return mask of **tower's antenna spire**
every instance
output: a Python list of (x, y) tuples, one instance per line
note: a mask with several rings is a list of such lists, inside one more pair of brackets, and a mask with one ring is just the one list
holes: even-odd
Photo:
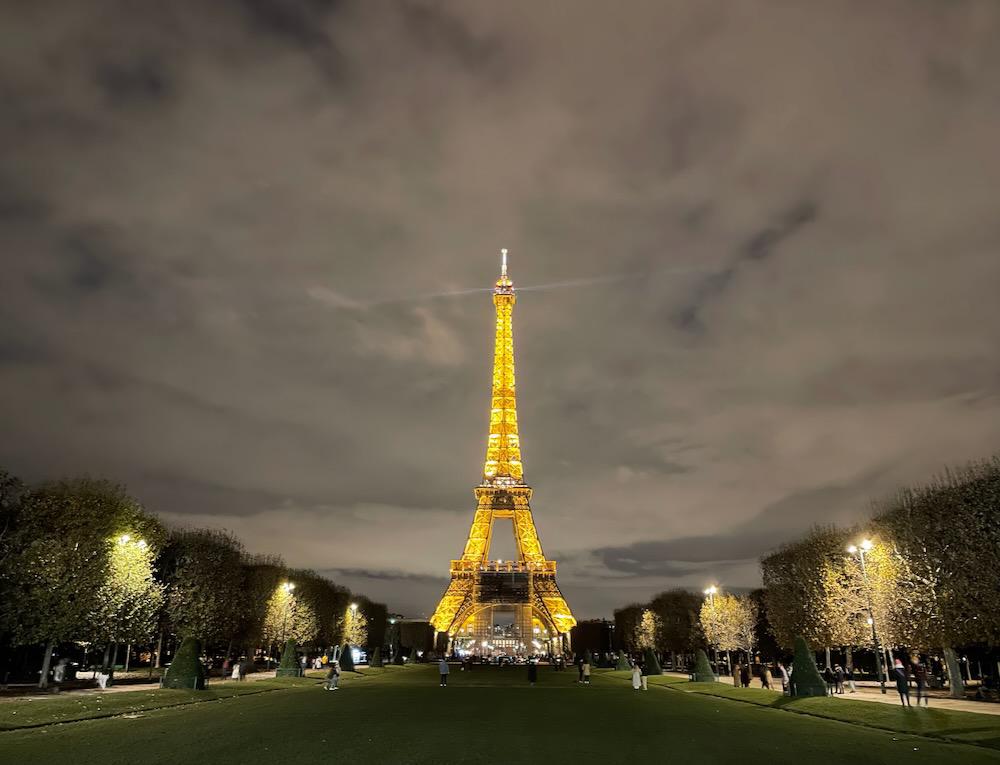
[(507, 276), (507, 248), (502, 248), (501, 251), (502, 256), (501, 273), (501, 278), (506, 280)]

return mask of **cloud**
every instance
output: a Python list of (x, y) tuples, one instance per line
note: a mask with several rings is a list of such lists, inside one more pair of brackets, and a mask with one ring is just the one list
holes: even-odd
[(494, 321), (490, 296), (500, 247), (507, 247), (519, 298), (514, 321), (523, 456), (543, 545), (560, 560), (560, 581), (576, 613), (593, 617), (672, 585), (699, 587), (712, 575), (731, 588), (757, 584), (756, 554), (815, 522), (863, 519), (869, 498), (953, 464), (992, 453), (1000, 442), (1000, 302), (996, 209), (1000, 8), (993, 2), (841, 4), (643, 4), (611, 12), (605, 3), (331, 2), (252, 0), (166, 4), (138, 11), (97, 1), (9, 5), (0, 12), (9, 43), (0, 50), (0, 142), (17, 149), (0, 155), (0, 249), (4, 254), (0, 333), (0, 463), (32, 480), (86, 472), (118, 479), (171, 522), (229, 526), (257, 550), (280, 553), (293, 565), (329, 571), (414, 613), (433, 609), (438, 585), (469, 531), (485, 445)]

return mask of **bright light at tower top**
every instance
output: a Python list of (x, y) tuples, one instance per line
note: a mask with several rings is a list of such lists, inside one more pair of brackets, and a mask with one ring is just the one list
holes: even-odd
[(501, 278), (506, 280), (507, 276), (507, 254), (508, 250), (506, 248), (502, 248), (501, 251), (502, 256), (501, 271)]

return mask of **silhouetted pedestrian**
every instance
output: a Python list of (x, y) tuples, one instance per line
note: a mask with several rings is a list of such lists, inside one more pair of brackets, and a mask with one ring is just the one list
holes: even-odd
[(442, 657), (439, 661), (440, 687), (446, 687), (450, 670), (446, 659)]
[(340, 669), (339, 662), (336, 661), (331, 663), (327, 675), (325, 686), (324, 686), (326, 690), (337, 690), (340, 676)]
[(918, 707), (923, 699), (924, 706), (929, 706), (929, 702), (926, 689), (928, 673), (926, 667), (920, 662), (919, 657), (912, 657), (912, 670), (914, 678), (916, 682)]
[(909, 679), (907, 670), (900, 659), (896, 658), (894, 664), (894, 671), (896, 686), (901, 699), (901, 704), (906, 707), (910, 707)]

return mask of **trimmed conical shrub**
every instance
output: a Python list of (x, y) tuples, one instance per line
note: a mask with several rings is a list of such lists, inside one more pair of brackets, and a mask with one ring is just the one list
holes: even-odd
[(381, 655), (381, 647), (375, 647), (370, 658), (369, 663), (369, 667), (383, 667), (383, 661)]
[(716, 677), (713, 671), (709, 660), (704, 650), (698, 648), (694, 676), (694, 682), (715, 682)]
[(795, 644), (794, 657), (792, 665), (793, 669), (791, 677), (792, 695), (797, 697), (804, 696), (827, 696), (827, 686), (816, 666), (813, 653), (802, 636), (795, 637)]
[(654, 676), (662, 674), (662, 670), (657, 657), (652, 648), (645, 648), (643, 655), (643, 665), (642, 674), (646, 676)]
[(295, 639), (289, 639), (286, 643), (284, 650), (282, 654), (279, 666), (276, 672), (276, 677), (296, 677), (301, 676), (302, 672), (298, 662), (297, 653), (297, 645)]
[(617, 670), (629, 671), (632, 668), (624, 652), (625, 651), (620, 650), (619, 649), (618, 654), (617, 662), (615, 668)]
[(182, 642), (164, 676), (162, 686), (168, 688), (181, 688), (201, 690), (205, 689), (205, 672), (200, 660), (201, 650), (201, 645), (198, 639), (191, 637), (185, 637)]
[(353, 672), (355, 669), (350, 645), (345, 643), (341, 651), (339, 658), (340, 667), (342, 672), (349, 671)]

